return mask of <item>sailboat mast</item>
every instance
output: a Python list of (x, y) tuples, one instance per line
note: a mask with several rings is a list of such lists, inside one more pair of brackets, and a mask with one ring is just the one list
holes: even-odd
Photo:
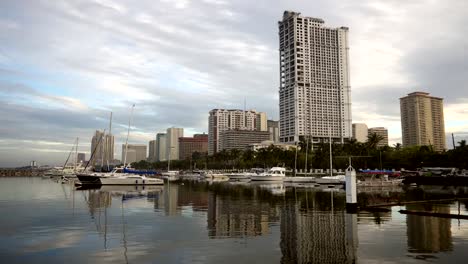
[(76, 172), (78, 161), (78, 155), (77, 157), (78, 151), (78, 143), (79, 139), (78, 136), (76, 140), (75, 155), (75, 164), (74, 169)]
[(133, 112), (135, 105), (136, 104), (133, 104), (131, 110), (131, 114), (129, 120), (127, 135), (126, 141), (125, 144), (125, 148), (124, 162), (123, 164), (125, 169), (126, 165), (127, 156), (128, 148), (128, 141), (130, 129), (132, 117), (133, 116)]
[[(112, 137), (112, 131), (111, 133), (112, 125), (112, 112), (111, 110), (110, 116), (109, 131), (109, 135), (107, 145), (109, 149), (108, 148), (108, 153), (106, 155), (106, 159), (107, 169), (109, 172), (109, 158), (111, 155), (110, 153), (114, 151), (113, 144), (110, 143), (113, 142)], [(111, 147), (112, 144), (112, 149), (110, 149)]]

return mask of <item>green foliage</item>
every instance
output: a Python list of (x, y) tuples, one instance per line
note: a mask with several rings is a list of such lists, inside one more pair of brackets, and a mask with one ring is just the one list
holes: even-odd
[[(332, 143), (333, 169), (345, 169), (348, 165), (348, 160), (343, 156), (369, 156), (360, 158), (353, 158), (353, 166), (358, 169), (375, 168), (399, 169), (404, 168), (410, 170), (422, 167), (454, 167), (468, 169), (468, 146), (463, 139), (455, 149), (439, 153), (434, 151), (430, 146), (417, 146), (404, 148), (398, 143), (394, 147), (386, 146), (378, 149), (377, 144), (381, 139), (370, 134), (367, 143), (360, 143), (354, 140), (344, 144)], [(194, 169), (249, 169), (255, 167), (269, 168), (275, 166), (284, 166), (290, 169), (294, 169), (296, 150), (283, 150), (273, 145), (255, 152), (250, 150), (224, 150), (209, 157), (206, 153), (193, 153), (192, 158), (185, 160), (171, 160), (171, 169), (185, 170)], [(306, 164), (306, 154), (305, 149), (308, 145), (307, 161), (308, 168), (316, 168), (325, 169), (329, 168), (329, 144), (325, 142), (313, 144), (313, 152), (311, 142), (300, 141), (298, 145), (300, 148), (297, 153), (297, 169), (304, 169)], [(131, 165), (138, 169), (167, 170), (167, 162), (154, 162), (140, 161)]]

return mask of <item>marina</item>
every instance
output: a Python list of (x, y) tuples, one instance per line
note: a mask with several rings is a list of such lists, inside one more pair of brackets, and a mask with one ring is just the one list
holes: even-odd
[[(379, 262), (394, 263), (414, 263), (423, 259), (441, 263), (463, 263), (468, 245), (468, 222), (463, 217), (468, 214), (468, 192), (464, 187), (441, 188), (436, 186), (423, 188), (403, 187), (358, 189), (357, 200), (361, 206), (379, 205), (388, 210), (358, 211), (354, 214), (346, 213), (346, 194), (344, 188), (331, 188), (309, 184), (264, 181), (252, 182), (211, 182), (198, 177), (157, 186), (113, 186), (109, 185), (76, 187), (71, 183), (60, 183), (39, 177), (2, 177), (0, 181), (1, 243), (0, 250), (6, 263), (32, 262), (63, 263), (128, 263), (132, 262), (189, 263), (197, 262), (210, 263), (236, 263), (240, 261), (260, 263), (371, 263)], [(462, 215), (458, 218), (447, 218), (447, 215)]]

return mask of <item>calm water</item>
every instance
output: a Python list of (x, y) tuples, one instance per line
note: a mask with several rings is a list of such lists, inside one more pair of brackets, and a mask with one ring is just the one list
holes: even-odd
[[(393, 207), (391, 212), (346, 214), (344, 210), (345, 194), (341, 191), (298, 188), (269, 185), (244, 186), (225, 183), (219, 184), (197, 183), (173, 184), (152, 188), (120, 187), (102, 188), (98, 190), (76, 190), (73, 186), (39, 178), (0, 178), (0, 263), (353, 263), (465, 263), (468, 256), (468, 220), (455, 220), (399, 214), (398, 210), (406, 207)], [(399, 199), (443, 197), (454, 190), (416, 190), (409, 192), (397, 189), (388, 191), (379, 190), (358, 196), (361, 202), (378, 203)], [(458, 213), (459, 203), (430, 205), (411, 205), (405, 209)], [(467, 215), (467, 204), (462, 203), (459, 211)]]

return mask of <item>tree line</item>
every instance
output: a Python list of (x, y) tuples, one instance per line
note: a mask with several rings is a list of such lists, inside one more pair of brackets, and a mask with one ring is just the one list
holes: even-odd
[[(332, 161), (334, 169), (345, 169), (349, 166), (347, 156), (356, 156), (352, 158), (353, 167), (357, 169), (399, 169), (413, 170), (423, 167), (454, 167), (462, 169), (468, 169), (468, 147), (465, 140), (461, 140), (454, 149), (442, 152), (435, 152), (431, 146), (416, 146), (403, 148), (400, 143), (390, 146), (378, 147), (378, 143), (384, 139), (379, 135), (372, 133), (364, 144), (352, 139), (344, 144), (338, 143), (332, 143)], [(248, 150), (223, 150), (210, 156), (205, 153), (194, 152), (190, 158), (185, 160), (171, 160), (170, 165), (171, 170), (210, 169), (235, 169), (268, 168), (275, 166), (283, 166), (292, 170), (296, 165), (296, 169), (330, 169), (330, 156), (329, 143), (325, 142), (316, 143), (306, 140), (301, 140), (298, 144), (297, 153), (295, 149), (284, 150), (273, 145), (256, 151)], [(131, 164), (138, 169), (167, 170), (168, 161), (153, 162), (142, 161)]]

